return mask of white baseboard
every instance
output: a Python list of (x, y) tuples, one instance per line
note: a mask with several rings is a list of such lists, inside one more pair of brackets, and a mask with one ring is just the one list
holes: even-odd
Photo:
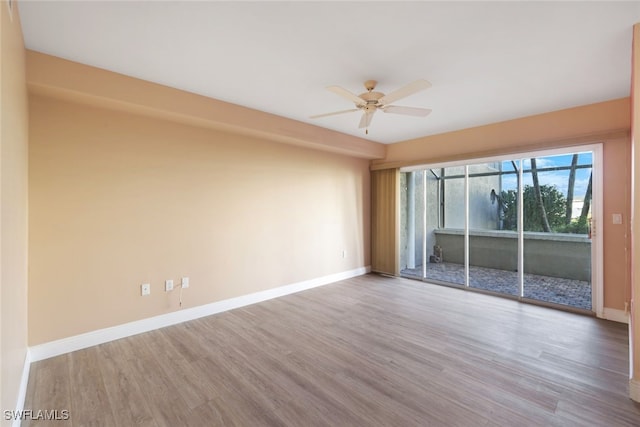
[(629, 318), (628, 313), (623, 310), (609, 308), (605, 307), (603, 310), (603, 314), (602, 318), (609, 320), (627, 324), (629, 323)]
[[(26, 396), (28, 384), (30, 370), (30, 366), (32, 361), (29, 348), (27, 350), (25, 356), (24, 364), (20, 383), (18, 393), (18, 398), (16, 404), (16, 414), (22, 413), (24, 407)], [(12, 427), (21, 427), (21, 418), (17, 417), (12, 423)]]
[(637, 402), (640, 402), (640, 381), (638, 380), (630, 379), (629, 384), (629, 394), (631, 399)]
[(291, 284), (200, 306), (173, 312), (112, 327), (102, 329), (30, 347), (30, 355), (31, 361), (38, 361), (122, 338), (222, 312), (325, 285), (365, 274), (371, 271), (372, 267), (368, 266)]

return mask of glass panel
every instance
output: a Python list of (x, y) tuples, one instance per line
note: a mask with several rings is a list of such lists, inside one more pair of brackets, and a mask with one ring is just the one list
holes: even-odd
[(506, 161), (469, 165), (469, 286), (495, 292), (518, 296), (520, 292), (517, 267), (518, 263), (517, 198), (517, 181), (519, 162)]
[[(429, 280), (461, 285), (465, 285), (464, 256), (464, 223), (465, 209), (464, 186), (464, 167), (450, 167), (430, 170), (427, 176), (427, 252), (426, 280)], [(430, 173), (433, 178), (429, 177)]]
[(587, 227), (590, 219), (592, 163), (592, 152), (534, 158), (524, 160), (523, 191), (524, 253), (524, 297), (591, 310), (591, 242)]
[(400, 255), (401, 271), (402, 276), (417, 278), (423, 278), (423, 256), (424, 222), (424, 184), (423, 182), (425, 171), (416, 171), (401, 174), (401, 251)]
[(441, 262), (441, 253), (436, 247), (437, 242), (436, 233), (440, 228), (442, 219), (442, 207), (441, 196), (442, 188), (441, 169), (430, 169), (425, 172), (426, 207), (425, 226), (426, 239), (425, 244), (426, 259), (425, 270), (425, 277), (430, 276), (430, 271), (434, 266), (436, 269)]

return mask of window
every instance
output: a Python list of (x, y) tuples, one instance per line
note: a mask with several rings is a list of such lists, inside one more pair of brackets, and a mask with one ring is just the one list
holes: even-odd
[(431, 165), (401, 171), (401, 274), (408, 277), (560, 305), (579, 310), (594, 311), (593, 290), (592, 254), (595, 249), (591, 238), (590, 227), (593, 216), (595, 158), (601, 150), (600, 146), (586, 146), (579, 149), (528, 153), (510, 158), (486, 159), (446, 165)]

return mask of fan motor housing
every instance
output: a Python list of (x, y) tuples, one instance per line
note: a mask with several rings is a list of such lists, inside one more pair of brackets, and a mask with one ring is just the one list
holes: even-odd
[(384, 94), (380, 92), (372, 91), (370, 92), (366, 92), (359, 95), (359, 97), (366, 101), (368, 102), (366, 103), (377, 103), (378, 100), (384, 96)]
[(353, 112), (358, 110), (363, 112), (362, 118), (360, 122), (360, 128), (368, 128), (374, 113), (379, 109), (386, 113), (390, 113), (421, 117), (427, 116), (431, 111), (430, 109), (411, 107), (393, 105), (389, 105), (398, 100), (406, 97), (422, 90), (428, 89), (431, 85), (427, 80), (417, 80), (402, 87), (386, 95), (382, 92), (374, 91), (377, 84), (376, 80), (367, 80), (364, 84), (367, 91), (359, 95), (357, 95), (339, 86), (330, 86), (326, 88), (336, 94), (354, 103), (356, 108), (347, 110), (312, 116), (309, 118), (318, 118)]

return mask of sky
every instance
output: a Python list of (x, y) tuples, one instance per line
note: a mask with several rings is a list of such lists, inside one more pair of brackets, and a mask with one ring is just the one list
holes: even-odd
[[(538, 174), (540, 185), (555, 185), (557, 189), (566, 196), (568, 185), (569, 170), (560, 171), (540, 172)], [(537, 169), (541, 169), (546, 167), (571, 166), (572, 154), (565, 155), (549, 156), (536, 158)], [(583, 199), (588, 185), (591, 169), (577, 169), (574, 191), (574, 199)], [(516, 189), (517, 178), (515, 174), (503, 176), (503, 190)], [(526, 173), (530, 168), (530, 159), (524, 159), (524, 185), (533, 185), (531, 173)], [(592, 152), (585, 153), (579, 153), (578, 161), (578, 165), (592, 165)], [(502, 163), (502, 170), (505, 171), (513, 170), (510, 160)]]

